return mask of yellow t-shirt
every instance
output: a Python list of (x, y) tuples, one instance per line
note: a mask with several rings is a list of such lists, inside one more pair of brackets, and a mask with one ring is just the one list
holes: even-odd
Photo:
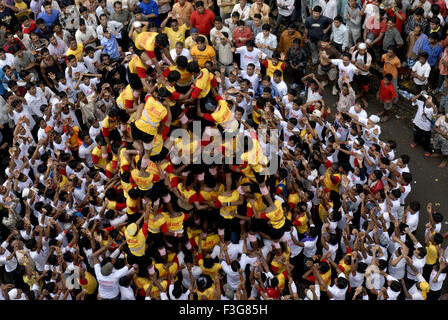
[(438, 255), (437, 246), (431, 243), (426, 248), (427, 252), (426, 259), (426, 264), (431, 265), (435, 264), (437, 261)]
[(174, 31), (172, 28), (166, 27), (165, 27), (163, 31), (168, 37), (170, 42), (170, 46), (169, 48), (170, 50), (175, 48), (177, 42), (182, 42), (184, 45), (185, 41), (185, 31), (189, 29), (186, 24), (185, 24), (178, 26), (178, 31)]
[(84, 284), (84, 285), (80, 283), (81, 288), (87, 290), (87, 294), (89, 294), (89, 295), (94, 293), (97, 287), (97, 281), (95, 277), (91, 275), (88, 271), (85, 270), (84, 273), (85, 280), (87, 280), (87, 284)]
[(209, 275), (213, 280), (215, 276), (221, 269), (223, 267), (218, 263), (213, 263), (215, 264), (211, 267), (213, 268), (205, 268), (204, 265), (204, 260), (203, 258), (199, 260), (198, 259), (198, 264), (201, 269), (203, 274), (205, 275)]
[(275, 200), (274, 203), (276, 209), (270, 212), (267, 212), (266, 215), (269, 219), (273, 228), (275, 229), (279, 229), (283, 227), (286, 221), (286, 218), (283, 211), (282, 204), (279, 200)]
[(235, 189), (230, 196), (219, 195), (217, 198), (221, 203), (222, 205), (220, 209), (220, 213), (223, 218), (228, 219), (232, 219), (235, 217), (231, 214), (236, 214), (237, 212), (237, 206), (226, 206), (227, 201), (228, 202), (235, 202), (239, 200), (240, 196), (239, 192)]
[(24, 16), (30, 18), (29, 13), (30, 15), (31, 11), (28, 7), (26, 3), (23, 1), (19, 3), (15, 2), (14, 5), (17, 9), (27, 10), (19, 13), (17, 13), (15, 14), (19, 21)]
[(140, 130), (151, 135), (157, 135), (157, 129), (160, 124), (160, 122), (164, 119), (168, 112), (165, 106), (161, 104), (158, 100), (154, 99), (151, 95), (147, 100), (140, 118), (135, 122), (135, 126)]
[(198, 49), (197, 45), (196, 45), (190, 50), (190, 54), (196, 58), (198, 62), (199, 67), (202, 68), (204, 67), (206, 62), (212, 60), (212, 58), (216, 56), (216, 53), (213, 47), (206, 45), (205, 49), (202, 51)]
[(84, 48), (83, 44), (79, 43), (78, 42), (77, 47), (75, 50), (73, 50), (69, 47), (66, 53), (67, 58), (68, 56), (73, 54), (76, 58), (78, 60), (83, 56), (83, 52)]

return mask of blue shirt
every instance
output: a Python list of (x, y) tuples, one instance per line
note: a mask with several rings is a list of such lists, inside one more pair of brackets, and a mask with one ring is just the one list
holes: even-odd
[(436, 43), (431, 49), (431, 46), (428, 39), (426, 39), (421, 48), (421, 52), (425, 52), (428, 53), (428, 63), (431, 67), (435, 66), (444, 49), (443, 47), (439, 47), (438, 43)]
[(115, 59), (120, 57), (120, 55), (118, 49), (118, 45), (117, 38), (121, 38), (121, 34), (120, 33), (118, 37), (111, 33), (110, 34), (111, 38), (109, 39), (108, 39), (104, 36), (101, 40), (101, 45), (104, 46), (103, 53), (109, 55), (111, 59)]
[(150, 22), (154, 22), (158, 28), (160, 26), (160, 22), (158, 16), (158, 6), (156, 2), (152, 0), (150, 0), (149, 3), (145, 3), (142, 1), (140, 2), (139, 7), (142, 11), (142, 14), (147, 15), (151, 14), (155, 14), (156, 16), (156, 18), (148, 18), (149, 23)]
[(47, 27), (51, 27), (58, 19), (59, 15), (60, 14), (58, 10), (52, 9), (51, 14), (52, 15), (48, 15), (45, 11), (41, 11), (38, 15), (36, 20), (39, 19), (43, 19)]
[[(271, 85), (270, 87), (271, 91), (271, 95), (273, 98), (276, 97), (280, 97), (280, 95), (276, 88)], [(264, 87), (260, 82), (260, 84), (257, 91), (256, 92), (256, 96), (262, 96), (264, 88)]]

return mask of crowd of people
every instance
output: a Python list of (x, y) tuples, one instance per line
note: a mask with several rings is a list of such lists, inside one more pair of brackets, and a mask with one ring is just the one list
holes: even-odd
[[(442, 228), (443, 215), (435, 204), (409, 200), (413, 182), (409, 155), (396, 152), (397, 142), (381, 139), (381, 124), (391, 117), (405, 81), (414, 95), (407, 103), (415, 108), (413, 149), (420, 145), (428, 156), (442, 157), (441, 168), (448, 163), (448, 111), (446, 107), (448, 60), (445, 20), (447, 13), (445, 1), (413, 0), (358, 1), (354, 0), (254, 0), (185, 1), (156, 0), (1, 0), (0, 5), (0, 120), (1, 124), (0, 199), (0, 300), (438, 300), (447, 298), (445, 288), (448, 252)], [(380, 115), (370, 112), (376, 99), (383, 109)], [(337, 96), (337, 103), (327, 103), (331, 94)], [(426, 235), (418, 240), (417, 229)], [(373, 89), (377, 78), (380, 90)]]

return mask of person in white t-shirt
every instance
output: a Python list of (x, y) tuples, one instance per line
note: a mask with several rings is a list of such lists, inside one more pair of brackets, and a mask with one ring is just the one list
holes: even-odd
[(318, 265), (313, 263), (311, 270), (315, 278), (319, 281), (320, 287), (322, 291), (326, 291), (328, 296), (332, 300), (345, 300), (346, 293), (349, 285), (349, 283), (344, 274), (338, 266), (328, 255), (326, 256), (324, 255), (329, 261), (332, 265), (338, 274), (333, 286), (329, 286), (327, 282), (323, 280), (318, 270)]
[(250, 63), (254, 64), (256, 69), (260, 69), (260, 58), (264, 59), (268, 56), (264, 53), (255, 46), (255, 42), (252, 40), (250, 40), (246, 42), (246, 46), (242, 46), (236, 49), (232, 48), (232, 49), (235, 53), (240, 54), (240, 69), (245, 70), (246, 70), (248, 64)]
[(447, 275), (448, 268), (447, 267), (447, 263), (444, 257), (441, 257), (438, 262), (434, 266), (429, 279), (430, 291), (427, 296), (427, 300), (439, 300), (439, 298), (441, 294), (442, 287)]
[(279, 95), (281, 97), (287, 96), (288, 92), (288, 87), (286, 83), (282, 79), (282, 71), (278, 70), (275, 70), (273, 74), (273, 76), (271, 80), (271, 85), (275, 87), (276, 88)]
[[(331, 59), (327, 57), (324, 54), (322, 57), (328, 64), (330, 63), (337, 66), (339, 71), (338, 80), (338, 84), (339, 88), (341, 88), (345, 78), (348, 77), (348, 81), (351, 83), (353, 80), (354, 75), (359, 73), (359, 69), (351, 62), (351, 55), (347, 53), (345, 53), (342, 58), (343, 59)], [(335, 87), (334, 86), (332, 94), (336, 96), (337, 92)]]
[(413, 120), (414, 128), (414, 143), (410, 145), (413, 150), (417, 144), (422, 146), (425, 152), (425, 157), (429, 157), (431, 155), (430, 142), (432, 128), (433, 118), (438, 112), (437, 108), (434, 103), (432, 97), (427, 95), (423, 93), (419, 93), (419, 94), (411, 99), (412, 105), (418, 107), (417, 111)]
[(415, 82), (417, 92), (422, 92), (420, 91), (424, 88), (422, 87), (427, 84), (429, 76), (431, 71), (431, 67), (427, 61), (428, 57), (428, 53), (424, 52), (422, 53), (421, 53), (418, 60), (414, 65), (412, 68), (411, 75), (413, 78), (414, 84)]
[(97, 50), (96, 51), (94, 47), (86, 47), (85, 52), (86, 54), (83, 61), (89, 73), (98, 73), (98, 69), (101, 63), (100, 59), (102, 52), (101, 48)]
[(407, 265), (407, 272), (405, 281), (408, 288), (418, 280), (418, 275), (422, 275), (421, 274), (425, 265), (426, 259), (427, 251), (419, 242), (416, 238), (410, 231), (408, 227), (406, 227), (405, 232), (410, 238), (413, 243), (415, 248), (411, 258), (409, 256), (405, 256), (406, 261)]
[(113, 241), (111, 238), (105, 246), (93, 253), (92, 257), (93, 259), (95, 273), (98, 283), (98, 293), (102, 300), (119, 300), (120, 296), (119, 279), (125, 276), (134, 271), (134, 266), (132, 267), (128, 265), (120, 269), (115, 271), (111, 262), (108, 262), (101, 267), (98, 257), (110, 247)]

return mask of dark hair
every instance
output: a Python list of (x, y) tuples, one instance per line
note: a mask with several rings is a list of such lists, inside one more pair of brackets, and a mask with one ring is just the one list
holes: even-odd
[(312, 9), (312, 11), (321, 13), (322, 11), (322, 7), (318, 5), (316, 6)]
[(251, 47), (255, 47), (255, 45), (256, 45), (254, 40), (248, 40), (246, 43), (246, 47), (250, 46)]
[(414, 13), (416, 15), (423, 16), (424, 14), (424, 9), (420, 7), (416, 8), (416, 9)]
[(271, 30), (271, 26), (268, 24), (266, 23), (262, 25), (262, 30), (270, 31)]

